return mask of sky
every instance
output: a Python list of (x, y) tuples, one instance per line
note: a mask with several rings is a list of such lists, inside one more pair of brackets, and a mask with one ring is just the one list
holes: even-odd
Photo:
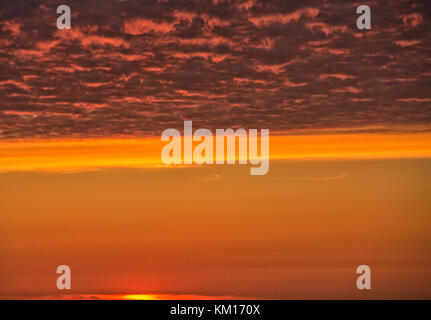
[[(251, 176), (244, 166), (216, 166), (145, 169), (118, 168), (93, 171), (50, 173), (38, 171), (4, 173), (0, 175), (0, 296), (4, 298), (61, 298), (65, 295), (74, 298), (144, 297), (149, 294), (162, 296), (193, 295), (198, 298), (215, 297), (243, 297), (257, 299), (420, 299), (431, 298), (431, 241), (429, 232), (431, 205), (428, 194), (431, 187), (431, 159), (380, 160), (284, 161), (272, 160), (269, 173), (263, 176)], [(372, 289), (365, 291), (356, 289), (356, 268), (363, 264), (370, 265)], [(58, 290), (56, 268), (63, 263), (71, 267), (71, 290)]]
[[(431, 299), (430, 201), (431, 177), (431, 38), (431, 9), (422, 1), (365, 1), (371, 8), (372, 30), (357, 30), (356, 1), (257, 1), (191, 0), (129, 1), (117, 0), (31, 1), (17, 0), (0, 2), (0, 299)], [(163, 165), (159, 154), (166, 143), (159, 140), (164, 129), (173, 128), (182, 131), (185, 120), (193, 120), (193, 128), (270, 129), (270, 163), (268, 175), (250, 176), (249, 165)], [(62, 292), (56, 288), (56, 267), (63, 264), (71, 266), (72, 290)], [(372, 290), (356, 290), (356, 266), (368, 264), (372, 271)], [(56, 7), (62, 3), (70, 6), (72, 14), (71, 30), (58, 30)]]

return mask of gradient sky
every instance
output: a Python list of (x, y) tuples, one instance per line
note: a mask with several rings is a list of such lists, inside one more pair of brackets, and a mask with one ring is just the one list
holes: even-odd
[[(64, 294), (100, 297), (123, 294), (192, 294), (200, 297), (219, 296), (284, 299), (319, 298), (418, 298), (431, 298), (431, 226), (429, 191), (431, 187), (431, 160), (388, 160), (316, 161), (271, 161), (271, 170), (266, 176), (251, 176), (243, 166), (215, 166), (148, 169), (117, 169), (70, 173), (14, 172), (0, 174), (0, 297), (58, 297)], [(56, 290), (56, 267), (61, 264), (70, 265), (72, 272), (72, 290), (67, 292)], [(372, 291), (356, 290), (356, 266), (367, 263), (372, 269)]]
[(268, 128), (273, 131), (358, 130), (370, 132), (405, 131), (429, 131), (431, 118), (430, 27), (431, 8), (421, 1), (365, 1), (372, 9), (372, 30), (360, 31), (356, 29), (356, 1), (201, 1), (185, 0), (162, 1), (80, 0), (69, 3), (73, 14), (71, 30), (56, 30), (58, 1), (37, 1), (15, 0), (0, 3), (0, 135), (1, 139), (159, 135), (167, 127), (182, 128), (182, 120), (193, 120), (195, 125), (210, 128), (222, 128), (234, 126)]
[[(356, 29), (356, 1), (230, 1), (156, 0), (39, 1), (0, 1), (0, 298), (156, 299), (171, 298), (326, 298), (431, 298), (431, 199), (431, 67), (431, 8), (422, 1), (365, 1), (372, 9), (372, 30), (360, 31)], [(247, 166), (160, 166), (161, 132), (168, 128), (182, 129), (184, 120), (193, 120), (193, 128), (270, 128), (270, 168), (267, 176), (250, 176)], [(72, 267), (72, 291), (64, 292), (56, 289), (56, 268), (63, 263)], [(356, 290), (356, 266), (367, 263), (372, 269), (372, 291)], [(71, 5), (72, 30), (56, 30), (56, 7), (61, 4)]]

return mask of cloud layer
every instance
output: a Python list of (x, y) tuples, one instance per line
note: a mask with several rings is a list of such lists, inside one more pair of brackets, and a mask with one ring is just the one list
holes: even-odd
[(192, 1), (123, 1), (119, 0), (69, 1), (72, 12), (72, 30), (56, 30), (58, 1), (17, 1), (0, 3), (0, 139), (129, 136), (160, 135), (161, 131), (169, 127), (181, 128), (184, 120), (193, 120), (194, 127), (221, 128), (231, 127), (262, 128), (283, 132), (320, 130), (333, 131), (428, 131), (431, 127), (431, 69), (430, 40), (431, 8), (420, 1), (367, 1), (372, 10), (372, 29), (365, 31), (356, 30), (356, 1)]

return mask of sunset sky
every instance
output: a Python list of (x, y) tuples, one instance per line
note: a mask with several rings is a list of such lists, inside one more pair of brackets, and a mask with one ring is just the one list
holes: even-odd
[[(0, 2), (0, 298), (135, 299), (191, 299), (234, 298), (279, 299), (431, 298), (431, 109), (431, 7), (419, 0), (365, 1), (372, 9), (372, 30), (357, 30), (356, 1), (158, 0), (33, 1), (17, 0)], [(159, 140), (162, 131), (171, 127), (181, 131), (185, 120), (193, 121), (193, 128), (254, 128), (270, 130), (270, 170), (266, 176), (249, 176), (249, 165), (163, 166), (159, 154), (166, 143)], [(372, 268), (372, 291), (357, 291), (355, 268), (364, 263)], [(58, 291), (56, 268), (63, 263), (72, 269), (72, 291)], [(63, 3), (70, 6), (72, 13), (72, 30), (58, 30), (56, 8)]]

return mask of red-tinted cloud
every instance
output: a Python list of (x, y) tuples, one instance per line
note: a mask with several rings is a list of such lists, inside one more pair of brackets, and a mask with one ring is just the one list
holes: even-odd
[(210, 1), (177, 0), (163, 1), (78, 0), (68, 3), (72, 10), (72, 30), (56, 30), (56, 1), (17, 1), (0, 3), (0, 93), (0, 139), (130, 135), (134, 136), (159, 135), (162, 130), (172, 126), (181, 128), (183, 119), (194, 120), (194, 125), (212, 128), (222, 128), (235, 126), (268, 128), (274, 131), (325, 129), (355, 130), (363, 128), (387, 131), (402, 127), (429, 130), (431, 121), (430, 23), (431, 9), (421, 1), (369, 1), (372, 11), (372, 30), (362, 31), (356, 29), (356, 2), (352, 1)]

